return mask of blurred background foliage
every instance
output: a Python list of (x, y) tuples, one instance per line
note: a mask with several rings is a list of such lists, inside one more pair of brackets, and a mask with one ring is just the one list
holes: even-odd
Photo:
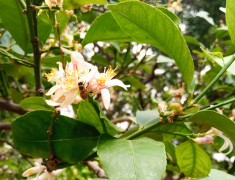
[[(98, 66), (100, 71), (109, 66), (118, 67), (117, 71), (117, 78), (123, 80), (125, 84), (130, 84), (131, 88), (126, 92), (119, 88), (112, 89), (111, 97), (112, 103), (110, 110), (106, 112), (108, 118), (113, 119), (123, 117), (134, 117), (137, 110), (144, 110), (157, 108), (157, 102), (162, 100), (168, 103), (177, 102), (185, 103), (187, 98), (190, 98), (184, 90), (185, 86), (183, 82), (182, 77), (177, 67), (171, 59), (157, 49), (150, 45), (133, 43), (118, 43), (116, 42), (106, 43), (99, 42), (86, 45), (82, 52), (86, 60)], [(225, 8), (225, 0), (185, 0), (181, 1), (165, 0), (160, 1), (150, 0), (142, 0), (152, 5), (163, 6), (173, 11), (180, 19), (180, 28), (187, 42), (193, 57), (195, 66), (195, 80), (196, 84), (195, 91), (195, 96), (208, 84), (219, 71), (222, 68), (214, 62), (207, 58), (200, 48), (200, 45), (211, 52), (221, 52), (225, 57), (235, 53), (235, 48), (232, 44), (226, 28), (225, 15), (222, 8)], [(22, 65), (22, 59), (32, 62), (32, 54), (25, 55), (23, 51), (16, 43), (9, 32), (5, 28), (0, 18), (0, 72), (1, 84), (0, 89), (1, 95), (1, 99), (11, 99), (14, 103), (19, 104), (22, 99), (35, 95), (33, 68)], [(81, 50), (79, 44), (81, 42), (94, 19), (107, 10), (106, 5), (102, 6), (94, 5), (91, 11), (83, 14), (80, 9), (75, 10), (76, 18), (71, 18), (67, 20), (63, 20), (64, 25), (62, 37), (62, 46), (72, 50)], [(21, 173), (32, 165), (33, 160), (25, 156), (14, 151), (11, 146), (11, 131), (0, 129), (0, 172), (0, 179), (22, 179)], [(229, 73), (223, 76), (203, 99), (198, 103), (204, 107), (223, 101), (227, 98), (234, 97), (235, 76)], [(51, 29), (50, 37), (45, 41), (40, 43), (43, 51), (42, 57), (42, 69), (44, 73), (49, 72), (53, 68), (57, 67), (56, 63), (60, 58), (60, 52), (54, 38), (53, 30)], [(82, 164), (66, 168), (57, 179), (74, 179), (83, 180), (95, 178), (95, 174)], [(235, 175), (235, 163), (234, 158), (230, 159), (235, 153), (234, 151), (229, 157), (221, 160), (223, 162), (218, 162), (218, 158), (213, 160), (213, 168), (224, 170), (231, 174)], [(18, 115), (18, 114), (0, 109), (0, 122), (12, 122)], [(209, 145), (204, 147), (211, 155), (222, 146), (221, 138), (214, 141), (213, 148)], [(223, 107), (223, 113), (230, 117), (234, 117), (234, 103)], [(53, 85), (43, 76), (43, 84), (46, 91)], [(109, 0), (109, 3), (115, 3), (120, 2), (117, 0)], [(69, 56), (64, 57), (69, 61)], [(95, 99), (100, 100), (99, 95)], [(191, 125), (192, 130), (195, 125)]]

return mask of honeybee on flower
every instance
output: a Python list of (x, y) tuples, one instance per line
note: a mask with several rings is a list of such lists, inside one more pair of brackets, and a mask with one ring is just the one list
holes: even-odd
[[(77, 52), (73, 52), (71, 55), (71, 62), (67, 63), (65, 70), (62, 67), (62, 65), (59, 61), (59, 70), (52, 69), (51, 73), (45, 74), (48, 80), (49, 81), (53, 81), (56, 83), (46, 94), (47, 96), (51, 96), (51, 100), (46, 100), (49, 105), (54, 106), (58, 106), (65, 107), (73, 103), (76, 103), (83, 99), (87, 98), (83, 93), (93, 93), (91, 94), (101, 93), (103, 103), (105, 108), (108, 109), (110, 104), (110, 94), (107, 88), (118, 85), (118, 86), (123, 87), (126, 91), (129, 85), (125, 85), (122, 81), (113, 78), (116, 74), (111, 66), (106, 70), (102, 73), (98, 73), (98, 67), (86, 62), (81, 54)], [(78, 95), (80, 92), (80, 96)]]

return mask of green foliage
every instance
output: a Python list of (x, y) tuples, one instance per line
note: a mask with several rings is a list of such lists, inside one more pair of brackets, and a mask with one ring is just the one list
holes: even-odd
[(127, 180), (133, 179), (140, 180), (145, 179), (160, 180), (163, 173), (164, 173), (166, 165), (166, 156), (165, 151), (164, 144), (160, 142), (157, 142), (148, 138), (143, 138), (136, 140), (131, 140), (117, 139), (104, 135), (100, 137), (98, 144), (98, 154), (102, 165), (104, 169), (112, 180), (120, 179)]
[[(51, 144), (52, 142), (53, 151), (56, 157), (66, 162), (71, 163), (75, 163), (83, 160), (88, 156), (91, 151), (96, 145), (99, 135), (98, 131), (94, 128), (84, 123), (65, 116), (58, 115), (56, 118), (58, 118), (54, 124), (52, 132), (52, 137)], [(12, 128), (14, 148), (18, 151), (26, 155), (34, 157), (48, 158), (50, 153), (48, 129), (52, 122), (52, 112), (46, 111), (34, 111), (27, 114), (16, 119), (12, 124)]]
[(234, 15), (235, 7), (235, 2), (232, 0), (227, 0), (226, 3), (226, 21), (228, 26), (228, 30), (231, 38), (233, 42), (234, 45), (235, 43), (235, 29), (234, 31), (235, 27), (235, 13)]
[(235, 176), (230, 175), (222, 171), (214, 169), (211, 169), (211, 171), (208, 177), (199, 179), (202, 180), (219, 180), (223, 179), (224, 180), (235, 180)]
[(108, 6), (111, 12), (115, 19), (122, 29), (122, 30), (135, 39), (139, 42), (151, 44), (167, 54), (175, 60), (182, 74), (187, 85), (191, 83), (193, 76), (194, 67), (191, 55), (184, 39), (179, 30), (173, 22), (161, 11), (148, 5), (147, 4), (135, 1), (130, 2), (126, 2), (116, 5), (110, 5)]
[(79, 103), (79, 104), (77, 112), (77, 117), (76, 119), (80, 121), (90, 125), (94, 127), (102, 134), (104, 133), (104, 130), (102, 126), (101, 121), (104, 121), (105, 126), (109, 135), (114, 135), (122, 131), (121, 129), (117, 127), (108, 120), (100, 108), (98, 103), (94, 101), (91, 103), (87, 101), (83, 101)]
[(105, 4), (108, 2), (105, 0), (64, 0), (63, 3), (63, 8), (66, 9), (70, 10), (71, 9), (75, 9), (85, 5), (94, 4)]
[(44, 98), (40, 97), (30, 97), (28, 98), (27, 98), (20, 102), (20, 106), (25, 109), (29, 109), (42, 110), (47, 110), (51, 111), (54, 110), (54, 107), (49, 106), (46, 102)]
[(225, 133), (234, 143), (235, 141), (235, 130), (234, 132), (235, 127), (235, 123), (231, 120), (225, 116), (213, 111), (205, 110), (203, 111), (201, 111), (190, 117), (188, 120), (189, 121), (196, 123), (205, 124), (218, 129)]
[(159, 113), (158, 110), (148, 110), (146, 111), (137, 111), (136, 118), (137, 123), (142, 126), (145, 126), (150, 125), (159, 121), (160, 121)]
[(30, 36), (27, 18), (25, 14), (22, 13), (23, 10), (21, 6), (17, 0), (12, 0), (8, 1), (2, 0), (0, 2), (1, 3), (0, 10), (0, 17), (2, 20), (6, 29), (10, 32), (12, 36), (20, 47), (26, 52), (24, 53), (31, 53), (32, 51), (32, 46), (30, 40)]
[(89, 29), (83, 41), (82, 40), (82, 45), (84, 46), (89, 43), (93, 42), (102, 41), (106, 42), (115, 41), (135, 41), (130, 36), (123, 32), (123, 31), (117, 23), (110, 12), (106, 12), (98, 17), (93, 23)]
[(179, 166), (181, 171), (187, 176), (191, 177), (195, 177), (199, 178), (208, 176), (209, 173), (211, 168), (211, 161), (209, 156), (205, 153), (203, 149), (202, 149), (196, 144), (190, 140), (189, 140), (177, 146), (175, 150), (176, 152), (177, 163)]

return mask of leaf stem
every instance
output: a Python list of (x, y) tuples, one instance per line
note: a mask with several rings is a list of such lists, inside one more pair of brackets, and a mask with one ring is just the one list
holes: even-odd
[(37, 18), (35, 13), (33, 16), (32, 11), (33, 11), (32, 6), (30, 0), (26, 0), (27, 8), (27, 17), (30, 31), (31, 41), (33, 49), (34, 59), (34, 71), (35, 77), (36, 91), (36, 95), (38, 96), (42, 96), (44, 92), (42, 85), (41, 74), (41, 70), (40, 61), (41, 55), (39, 45), (39, 41), (37, 35)]
[[(225, 101), (221, 103), (215, 105), (211, 105), (211, 106), (204, 109), (201, 110), (211, 110), (224, 105), (229, 104), (233, 102), (235, 102), (235, 98), (232, 98), (232, 99)], [(180, 116), (179, 115), (179, 119), (184, 119), (190, 117), (195, 114), (199, 112), (194, 112), (196, 113), (191, 113), (186, 115)]]
[(191, 105), (198, 102), (207, 92), (217, 81), (224, 73), (234, 61), (235, 60), (235, 56), (233, 56), (229, 61), (221, 70), (215, 77), (202, 92), (189, 104)]
[(58, 35), (59, 47), (62, 61), (63, 67), (65, 70), (65, 64), (64, 55), (62, 49), (61, 43), (60, 32), (59, 26), (56, 22), (56, 26), (58, 27), (56, 27)]
[(24, 0), (18, 0), (23, 9), (26, 9), (26, 5)]

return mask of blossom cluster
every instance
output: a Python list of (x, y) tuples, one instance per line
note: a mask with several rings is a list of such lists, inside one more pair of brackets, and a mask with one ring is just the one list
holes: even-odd
[(51, 100), (47, 100), (47, 103), (52, 106), (58, 106), (65, 107), (73, 103), (77, 103), (83, 99), (86, 99), (88, 94), (95, 94), (100, 93), (102, 97), (102, 100), (106, 109), (108, 109), (110, 105), (110, 93), (108, 88), (116, 85), (121, 87), (126, 90), (129, 85), (125, 85), (122, 81), (112, 78), (116, 75), (115, 71), (116, 69), (113, 70), (111, 66), (107, 69), (105, 68), (104, 72), (102, 73), (99, 72), (97, 67), (85, 61), (82, 55), (76, 51), (71, 54), (71, 62), (67, 63), (67, 64), (64, 70), (62, 66), (62, 63), (58, 62), (59, 69), (54, 69), (49, 73), (45, 75), (49, 81), (57, 83), (48, 91), (46, 95), (51, 96)]

